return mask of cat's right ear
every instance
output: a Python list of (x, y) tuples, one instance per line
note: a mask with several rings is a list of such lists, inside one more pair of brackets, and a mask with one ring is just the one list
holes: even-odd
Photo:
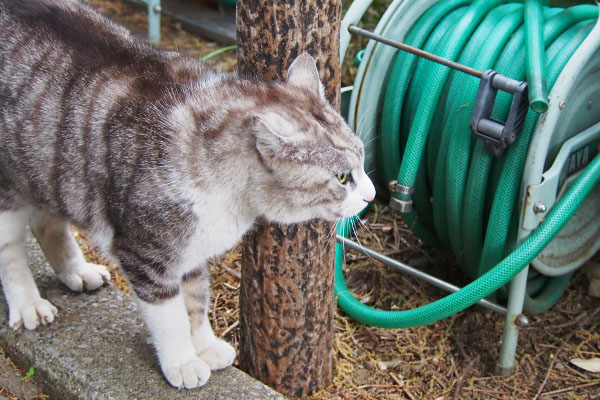
[(324, 98), (324, 89), (319, 77), (319, 75), (316, 63), (312, 56), (306, 52), (303, 52), (294, 60), (288, 69), (287, 76), (288, 74), (288, 83), (305, 89)]

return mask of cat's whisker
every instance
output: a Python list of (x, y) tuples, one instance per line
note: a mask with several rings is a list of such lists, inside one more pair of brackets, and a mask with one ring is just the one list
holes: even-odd
[[(337, 227), (340, 222), (342, 218), (341, 217), (337, 217), (335, 221), (333, 223), (331, 228), (326, 236), (325, 241), (323, 242), (327, 243), (331, 240), (332, 236), (335, 237), (335, 234), (337, 230)], [(321, 254), (319, 254), (319, 259), (322, 259), (324, 254), (327, 250), (326, 246), (322, 246)], [(338, 240), (334, 239), (333, 242), (334, 249)]]
[(367, 107), (366, 112), (360, 117), (358, 122), (357, 125), (357, 135), (358, 133), (360, 139), (364, 142), (364, 138), (365, 136), (363, 133), (364, 124), (366, 123), (366, 119), (368, 115), (372, 108), (372, 105), (371, 107)]
[[(371, 125), (369, 129), (365, 131), (365, 127), (367, 124), (367, 113), (365, 113), (363, 117), (363, 123), (361, 129), (362, 134), (363, 132), (363, 141), (367, 139), (369, 135), (371, 135), (376, 128), (376, 125)], [(371, 113), (374, 108), (375, 107), (370, 107), (368, 112)]]
[[(341, 233), (343, 237), (347, 237), (346, 226), (346, 224), (342, 224), (342, 231)], [(346, 255), (345, 243), (343, 241), (342, 243), (342, 247), (344, 255), (344, 264), (346, 259), (345, 255)]]
[[(370, 256), (366, 251), (366, 249), (364, 245), (362, 243), (358, 235), (355, 225), (355, 224), (353, 221), (352, 228), (355, 237), (357, 241), (357, 242), (363, 251), (363, 255), (364, 254), (370, 259), (374, 262), (378, 262)], [(362, 223), (362, 221), (360, 221), (360, 218), (357, 218), (358, 221)]]
[(380, 240), (368, 227), (361, 219), (358, 220), (362, 227), (375, 239), (380, 247), (382, 247), (382, 244)]
[(365, 139), (375, 130), (375, 126), (371, 126), (368, 130), (366, 128), (365, 130), (366, 121), (365, 123), (361, 129), (361, 132), (363, 132), (363, 139)]
[(372, 143), (377, 140), (382, 136), (378, 135), (372, 138), (366, 143), (365, 144), (364, 143), (365, 147), (367, 147)]
[(332, 236), (337, 229), (337, 227), (341, 219), (341, 217), (337, 217), (334, 222), (332, 227), (327, 235), (325, 239), (326, 242), (329, 241)]
[(364, 126), (360, 127), (359, 127), (357, 131), (359, 137), (363, 143), (365, 142), (366, 138), (370, 132), (371, 131), (367, 131), (364, 129)]

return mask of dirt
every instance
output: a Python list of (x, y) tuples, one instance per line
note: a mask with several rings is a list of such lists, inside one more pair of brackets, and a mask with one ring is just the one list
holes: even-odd
[[(339, 308), (335, 320), (335, 338), (334, 351), (336, 374), (332, 385), (313, 395), (314, 399), (600, 399), (600, 375), (574, 366), (568, 361), (576, 357), (587, 359), (600, 356), (600, 301), (588, 295), (588, 278), (581, 272), (575, 275), (562, 299), (549, 311), (530, 317), (530, 324), (521, 331), (516, 360), (516, 372), (509, 376), (497, 376), (494, 372), (498, 356), (504, 323), (504, 315), (471, 309), (431, 325), (399, 330), (382, 329), (365, 326), (343, 315)], [(423, 245), (386, 206), (378, 206), (363, 219), (371, 234), (361, 227), (358, 237), (367, 245), (457, 285), (464, 285), (467, 281), (453, 256)], [(401, 274), (357, 253), (348, 252), (345, 272), (348, 285), (354, 294), (367, 305), (390, 310), (411, 309), (440, 298), (444, 293), (422, 282)], [(210, 266), (214, 300), (210, 314), (216, 333), (238, 346), (238, 333), (240, 254), (235, 250)], [(162, 29), (163, 46), (200, 57), (222, 46), (204, 40), (188, 33), (167, 18), (163, 18)], [(92, 5), (142, 35), (146, 28), (146, 14), (116, 1), (89, 0)], [(230, 70), (235, 68), (235, 53), (227, 53), (210, 60), (215, 67)], [(126, 283), (114, 273), (117, 285), (126, 289)], [(91, 248), (85, 247), (92, 260), (98, 257)], [(346, 66), (345, 81), (354, 69)]]

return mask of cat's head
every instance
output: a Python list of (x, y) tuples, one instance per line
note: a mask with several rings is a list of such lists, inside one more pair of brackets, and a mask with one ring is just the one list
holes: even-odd
[(363, 169), (365, 153), (362, 141), (351, 130), (341, 116), (326, 100), (315, 62), (309, 54), (303, 53), (289, 66), (287, 83), (275, 85), (269, 99), (253, 116), (253, 129), (258, 156), (264, 168), (262, 181), (257, 189), (265, 191), (259, 210), (269, 220), (285, 223), (292, 223), (315, 218), (334, 220), (341, 217), (350, 217), (361, 211), (375, 196), (374, 186)]

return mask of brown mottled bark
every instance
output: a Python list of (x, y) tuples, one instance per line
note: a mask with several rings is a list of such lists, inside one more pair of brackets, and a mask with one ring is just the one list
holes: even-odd
[(340, 69), (339, 64), (339, 33), (341, 18), (341, 0), (276, 0), (237, 0), (237, 53), (239, 72), (246, 76), (257, 76), (272, 80), (282, 80), (289, 64), (305, 50), (316, 59), (322, 82), (326, 89), (326, 96), (332, 104), (339, 106)]
[[(246, 240), (243, 248), (241, 292), (240, 297), (240, 365), (243, 370), (287, 396), (303, 397), (330, 384), (333, 370), (332, 357), (334, 302), (333, 287), (333, 267), (334, 235), (326, 239), (332, 228), (332, 224), (321, 221), (312, 221), (296, 225), (280, 225), (259, 221), (255, 230)], [(307, 51), (315, 58), (328, 100), (339, 108), (340, 71), (338, 58), (341, 0), (307, 0), (303, 1), (237, 0), (238, 65), (241, 75), (262, 77), (271, 80), (283, 80), (288, 67), (298, 54)]]

